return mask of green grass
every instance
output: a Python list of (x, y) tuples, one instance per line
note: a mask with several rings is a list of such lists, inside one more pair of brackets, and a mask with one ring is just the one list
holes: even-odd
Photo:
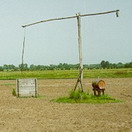
[(84, 92), (76, 91), (71, 91), (69, 95), (69, 97), (61, 97), (57, 99), (52, 100), (53, 102), (64, 103), (83, 103), (98, 104), (111, 103), (115, 103), (122, 102), (122, 101), (115, 99), (107, 95), (103, 95), (98, 97), (99, 96), (94, 96)]
[[(20, 71), (10, 71), (0, 72), (0, 80), (14, 80), (18, 78), (30, 78), (47, 79), (68, 79), (77, 78), (79, 73), (79, 71), (77, 70), (47, 70), (43, 71), (25, 71), (21, 73)], [(132, 77), (132, 68), (127, 68), (125, 69), (100, 69), (88, 70), (84, 70), (84, 78), (98, 78), (96, 77), (105, 78), (119, 78)]]
[(14, 85), (15, 86), (17, 84), (13, 83), (2, 83), (4, 84), (0, 84), (0, 86), (13, 86)]

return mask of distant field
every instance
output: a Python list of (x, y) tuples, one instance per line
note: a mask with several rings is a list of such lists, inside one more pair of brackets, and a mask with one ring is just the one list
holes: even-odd
[[(78, 70), (46, 70), (44, 71), (25, 71), (21, 72), (17, 71), (17, 72), (12, 71), (4, 72), (0, 72), (0, 80), (13, 80), (19, 78), (30, 78), (47, 79), (66, 79), (77, 78), (78, 76), (78, 72), (79, 74)], [(132, 77), (132, 68), (127, 68), (125, 69), (102, 69), (88, 70), (84, 70), (84, 78), (99, 78), (97, 77), (104, 78), (119, 78)]]

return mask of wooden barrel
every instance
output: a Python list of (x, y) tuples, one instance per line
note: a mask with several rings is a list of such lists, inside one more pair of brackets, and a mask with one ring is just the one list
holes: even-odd
[(104, 89), (105, 87), (105, 82), (102, 80), (98, 80), (100, 81), (96, 81), (92, 82), (92, 84), (93, 88), (100, 89)]

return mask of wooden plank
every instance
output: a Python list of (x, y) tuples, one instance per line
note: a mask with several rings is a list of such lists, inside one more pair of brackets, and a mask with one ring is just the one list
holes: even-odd
[(16, 84), (16, 92), (18, 98), (19, 96), (19, 80), (17, 78), (16, 82), (17, 86)]
[(37, 96), (37, 79), (18, 79), (17, 82), (17, 93), (18, 97), (21, 96)]

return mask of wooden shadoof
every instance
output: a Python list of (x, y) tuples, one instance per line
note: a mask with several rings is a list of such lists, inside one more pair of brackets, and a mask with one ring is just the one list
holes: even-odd
[[(119, 14), (119, 10), (113, 10), (111, 11), (101, 12), (97, 13), (87, 14), (81, 14), (79, 13), (74, 16), (72, 16), (57, 18), (49, 19), (40, 21), (25, 25), (21, 26), (25, 29), (27, 28), (26, 27), (32, 26), (38, 24), (47, 22), (56, 21), (68, 19), (72, 19), (76, 18), (77, 19), (78, 35), (78, 42), (79, 58), (79, 65), (80, 63), (79, 72), (79, 76), (75, 85), (74, 90), (74, 92), (77, 88), (77, 87), (81, 88), (82, 92), (83, 91), (83, 87), (82, 83), (83, 79), (83, 57), (82, 44), (81, 29), (81, 17), (94, 16), (100, 15), (104, 15), (114, 13), (116, 13), (116, 17), (120, 16), (119, 15), (118, 12)], [(22, 56), (22, 66), (20, 67), (23, 67), (23, 65), (24, 59), (23, 61), (24, 56), (25, 40), (25, 38), (26, 30), (25, 30), (23, 43)]]

